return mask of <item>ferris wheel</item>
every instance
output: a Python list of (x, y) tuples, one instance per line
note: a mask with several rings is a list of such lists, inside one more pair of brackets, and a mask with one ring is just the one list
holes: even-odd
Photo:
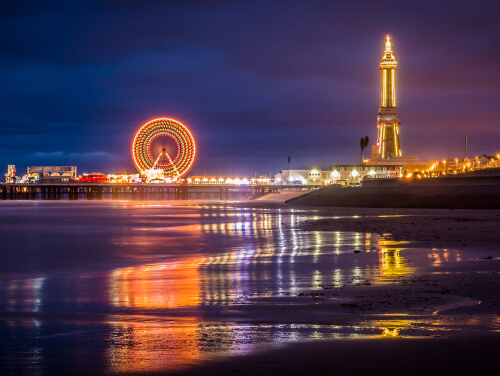
[(165, 177), (169, 177), (175, 180), (182, 177), (190, 168), (194, 161), (196, 150), (194, 139), (188, 128), (180, 122), (169, 118), (158, 118), (150, 121), (144, 124), (138, 131), (135, 136), (132, 147), (132, 154), (135, 166), (140, 173), (144, 173), (148, 170), (163, 170)]

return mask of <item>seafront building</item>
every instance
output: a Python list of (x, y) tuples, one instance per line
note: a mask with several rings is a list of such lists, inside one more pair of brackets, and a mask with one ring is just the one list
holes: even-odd
[(349, 185), (358, 185), (362, 180), (372, 178), (395, 178), (401, 176), (401, 166), (389, 165), (375, 165), (371, 166), (363, 165), (333, 165), (328, 169), (319, 169), (315, 168), (311, 169), (293, 170), (283, 170), (275, 176), (274, 183), (280, 185), (319, 185), (317, 186), (334, 184)]
[(30, 182), (31, 181), (37, 180), (41, 183), (68, 183), (72, 179), (77, 179), (77, 166), (27, 166), (27, 176)]
[(9, 172), (5, 173), (6, 183), (16, 183), (16, 169), (15, 165), (8, 165), (8, 171)]

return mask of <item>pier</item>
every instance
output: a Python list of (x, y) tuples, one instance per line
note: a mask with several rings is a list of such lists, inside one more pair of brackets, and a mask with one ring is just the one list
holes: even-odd
[(105, 199), (118, 200), (231, 200), (251, 199), (270, 193), (276, 193), (284, 189), (307, 190), (318, 189), (320, 186), (306, 185), (254, 185), (202, 184), (105, 184), (87, 183), (81, 184), (77, 183), (61, 184), (24, 184), (0, 183), (0, 200), (101, 200)]

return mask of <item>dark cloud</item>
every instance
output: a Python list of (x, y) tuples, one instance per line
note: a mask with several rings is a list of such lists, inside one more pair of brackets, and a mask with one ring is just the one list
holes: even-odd
[(129, 153), (134, 133), (142, 123), (159, 116), (173, 117), (189, 125), (197, 141), (198, 153), (192, 173), (268, 173), (286, 166), (286, 157), (291, 154), (294, 167), (320, 166), (358, 161), (359, 138), (368, 134), (374, 141), (376, 133), (375, 119), (379, 103), (379, 64), (386, 32), (389, 26), (398, 62), (398, 86), (403, 152), (431, 159), (460, 156), (463, 151), (463, 134), (469, 134), (471, 153), (500, 153), (500, 51), (500, 28), (496, 19), (500, 6), (497, 1), (361, 1), (345, 2), (323, 1), (122, 1), (51, 2), (12, 2), (0, 11), (0, 81), (0, 166), (15, 163), (21, 171), (25, 165), (50, 164), (77, 164), (81, 170), (134, 170)]

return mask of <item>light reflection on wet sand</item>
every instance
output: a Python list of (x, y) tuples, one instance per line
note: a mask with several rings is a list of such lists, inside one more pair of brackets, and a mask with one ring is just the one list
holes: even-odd
[[(414, 274), (418, 268), (432, 268), (460, 262), (463, 257), (459, 251), (446, 249), (408, 250), (403, 242), (395, 242), (375, 234), (297, 230), (300, 223), (311, 218), (311, 214), (294, 209), (253, 209), (206, 206), (179, 208), (157, 205), (114, 205), (116, 209), (126, 212), (125, 220), (110, 224), (109, 235), (103, 239), (102, 256), (107, 266), (116, 262), (120, 265), (97, 271), (86, 266), (84, 270), (45, 271), (35, 277), (7, 276), (0, 279), (0, 310), (7, 317), (1, 320), (3, 332), (31, 345), (14, 347), (13, 351), (29, 359), (28, 364), (42, 367), (58, 361), (53, 349), (58, 346), (57, 338), (69, 336), (83, 328), (89, 334), (77, 334), (90, 345), (71, 345), (60, 354), (105, 354), (96, 367), (103, 362), (110, 372), (147, 372), (176, 370), (215, 358), (249, 354), (254, 351), (283, 346), (288, 342), (362, 336), (409, 336), (427, 331), (439, 333), (457, 329), (458, 324), (439, 317), (432, 324), (415, 316), (399, 319), (388, 317), (370, 319), (361, 324), (339, 319), (337, 325), (319, 325), (308, 323), (280, 322), (280, 315), (271, 313), (265, 320), (248, 312), (251, 306), (289, 304), (292, 311), (323, 302), (297, 299), (300, 292), (357, 285), (395, 283), (400, 277)], [(499, 322), (471, 318), (468, 324), (498, 330)], [(65, 320), (55, 325), (52, 321), (62, 314)], [(103, 206), (102, 216), (115, 209)], [(76, 237), (82, 238), (91, 235), (82, 230)], [(59, 220), (67, 221), (63, 213)], [(77, 224), (78, 218), (69, 218)], [(23, 314), (20, 320), (15, 314)]]
[(134, 372), (177, 371), (195, 365), (201, 365), (206, 361), (218, 359), (222, 357), (241, 356), (248, 355), (256, 351), (261, 351), (271, 348), (280, 348), (288, 343), (326, 339), (345, 338), (357, 338), (376, 335), (378, 328), (358, 328), (354, 327), (347, 329), (337, 326), (294, 324), (271, 325), (267, 324), (217, 324), (177, 322), (171, 324), (159, 323), (119, 323), (113, 322), (107, 351), (108, 365), (111, 372)]
[(200, 303), (200, 278), (198, 270), (199, 259), (186, 259), (181, 263), (149, 264), (140, 266), (115, 269), (109, 279), (109, 293), (111, 304), (116, 307), (135, 307), (148, 309), (161, 308), (168, 308), (173, 309), (183, 307), (197, 307)]

